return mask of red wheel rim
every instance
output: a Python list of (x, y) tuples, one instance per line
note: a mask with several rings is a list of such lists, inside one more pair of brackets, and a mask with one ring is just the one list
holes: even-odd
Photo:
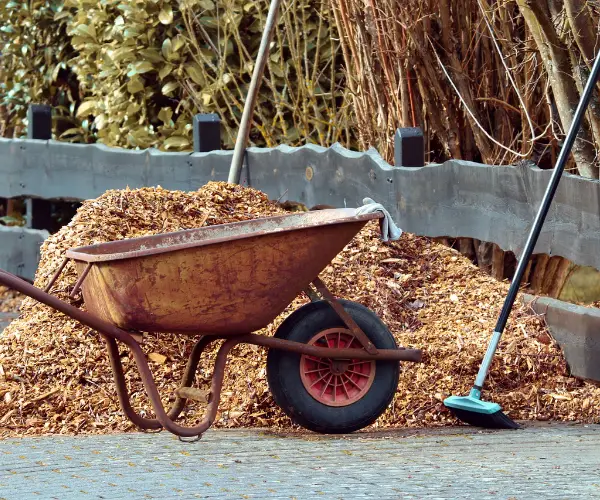
[[(302, 355), (300, 362), (300, 372), (302, 383), (309, 394), (318, 401), (326, 405), (338, 407), (350, 405), (361, 399), (371, 388), (375, 375), (376, 361), (355, 359), (347, 360), (335, 360), (307, 355)], [(307, 344), (320, 347), (339, 348), (362, 348), (361, 342), (346, 328), (334, 328), (319, 332)]]

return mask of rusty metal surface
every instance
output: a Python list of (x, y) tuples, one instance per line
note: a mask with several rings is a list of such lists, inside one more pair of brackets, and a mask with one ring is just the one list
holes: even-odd
[(422, 358), (422, 351), (419, 349), (407, 349), (403, 348), (393, 349), (378, 349), (377, 354), (371, 354), (360, 348), (325, 348), (277, 338), (254, 334), (246, 334), (235, 338), (241, 343), (246, 343), (258, 345), (322, 358), (341, 359), (384, 360), (417, 362), (421, 362)]
[(68, 263), (69, 262), (69, 258), (65, 257), (62, 262), (61, 264), (48, 283), (44, 289), (44, 292), (49, 293), (52, 287), (64, 269)]
[[(160, 429), (161, 427), (178, 436), (185, 437), (196, 437), (208, 429), (214, 420), (219, 402), (227, 355), (231, 349), (239, 342), (238, 337), (229, 339), (221, 347), (216, 358), (211, 387), (211, 400), (208, 406), (206, 414), (198, 426), (190, 427), (184, 427), (175, 423), (164, 408), (145, 355), (140, 346), (131, 335), (112, 324), (52, 296), (35, 287), (15, 276), (0, 269), (0, 284), (16, 290), (67, 315), (100, 333), (108, 345), (109, 355), (118, 390), (122, 408), (129, 418), (139, 427), (143, 429)], [(123, 342), (131, 351), (138, 369), (145, 391), (151, 403), (156, 419), (148, 419), (136, 414), (129, 403), (124, 377), (116, 340)], [(170, 413), (178, 412), (179, 404), (177, 400)], [(201, 355), (194, 349), (192, 357)], [(202, 339), (202, 343), (207, 342)]]
[(368, 337), (354, 320), (351, 316), (335, 298), (327, 288), (326, 286), (318, 276), (312, 282), (318, 291), (334, 310), (369, 354), (375, 354), (378, 352), (376, 347), (372, 343)]
[(93, 263), (87, 263), (84, 269), (80, 274), (78, 279), (73, 288), (69, 296), (72, 300), (76, 298), (81, 287), (83, 283), (90, 271), (93, 265)]
[(370, 219), (377, 218), (377, 214), (361, 217), (349, 216), (354, 210), (338, 209), (267, 218), (104, 244), (68, 252), (68, 256), (75, 259), (80, 277), (89, 262), (93, 265), (82, 286), (86, 308), (93, 314), (126, 330), (227, 335), (245, 334), (266, 327), (318, 275)]
[(81, 247), (71, 249), (67, 251), (67, 257), (88, 262), (101, 262), (128, 259), (198, 247), (274, 233), (282, 233), (315, 227), (323, 227), (349, 223), (361, 222), (365, 223), (370, 220), (383, 218), (381, 213), (355, 215), (355, 209), (349, 208), (295, 213), (285, 215), (262, 217), (252, 220), (222, 224), (128, 239)]

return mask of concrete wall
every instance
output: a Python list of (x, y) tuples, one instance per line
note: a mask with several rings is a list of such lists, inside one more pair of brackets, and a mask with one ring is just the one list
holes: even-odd
[[(242, 182), (262, 190), (275, 199), (285, 193), (284, 198), (311, 204), (325, 203), (337, 206), (359, 206), (366, 195), (386, 205), (400, 226), (406, 231), (425, 236), (469, 237), (497, 243), (502, 249), (519, 252), (549, 180), (550, 172), (531, 167), (489, 166), (463, 161), (454, 161), (417, 168), (392, 167), (383, 160), (375, 150), (363, 153), (351, 152), (337, 145), (330, 149), (310, 145), (298, 148), (283, 146), (272, 149), (249, 148)], [(131, 151), (96, 145), (79, 145), (49, 141), (0, 139), (0, 197), (29, 196), (47, 198), (84, 199), (96, 197), (108, 189), (160, 185), (169, 189), (194, 190), (211, 180), (226, 180), (232, 152), (228, 151), (205, 153), (166, 153), (155, 150)], [(565, 257), (578, 264), (600, 268), (600, 182), (565, 173), (535, 251)]]
[[(264, 190), (270, 197), (301, 201), (309, 205), (323, 203), (339, 206), (359, 206), (366, 195), (384, 204), (404, 231), (431, 237), (469, 237), (496, 243), (503, 249), (519, 253), (550, 177), (550, 172), (531, 167), (489, 166), (463, 161), (454, 161), (417, 168), (392, 167), (374, 150), (362, 153), (351, 152), (338, 145), (328, 148), (309, 145), (298, 148), (283, 146), (272, 149), (249, 148), (241, 183)], [(206, 153), (166, 153), (155, 150), (133, 151), (94, 145), (80, 145), (47, 141), (0, 139), (0, 197), (28, 196), (45, 198), (84, 199), (97, 197), (107, 189), (160, 185), (169, 189), (194, 190), (211, 180), (226, 180), (232, 154), (229, 150)], [(566, 174), (560, 184), (535, 252), (563, 256), (579, 265), (600, 268), (600, 182)]]
[(526, 294), (523, 298), (525, 304), (529, 305), (537, 314), (544, 315), (549, 330), (553, 337), (560, 346), (565, 356), (571, 375), (584, 379), (600, 381), (600, 323), (600, 309), (575, 305), (547, 297), (536, 297)]
[(34, 278), (40, 256), (40, 248), (42, 243), (49, 236), (47, 231), (22, 228), (0, 226), (0, 268), (7, 271), (22, 277), (30, 279)]

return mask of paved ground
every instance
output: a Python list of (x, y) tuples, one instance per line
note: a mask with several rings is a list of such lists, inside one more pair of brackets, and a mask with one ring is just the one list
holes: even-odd
[(357, 434), (347, 437), (324, 437), (313, 434), (280, 435), (264, 431), (209, 431), (201, 441), (192, 444), (182, 443), (167, 433), (15, 439), (0, 441), (0, 499), (143, 499), (147, 498), (272, 499), (355, 499), (368, 498), (387, 499), (585, 499), (600, 498), (600, 426), (542, 425), (521, 430), (482, 433), (472, 428), (435, 431)]

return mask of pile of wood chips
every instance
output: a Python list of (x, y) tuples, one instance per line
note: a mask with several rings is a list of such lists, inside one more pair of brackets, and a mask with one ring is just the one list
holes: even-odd
[(7, 313), (18, 312), (20, 308), (22, 301), (24, 297), (16, 291), (9, 289), (3, 286), (0, 286), (0, 313)]
[[(403, 363), (396, 398), (372, 428), (433, 426), (457, 423), (441, 402), (449, 394), (468, 394), (509, 285), (487, 276), (457, 252), (426, 239), (405, 233), (397, 243), (385, 244), (380, 241), (378, 223), (372, 222), (341, 252), (321, 276), (337, 296), (357, 301), (373, 309), (389, 327), (400, 345), (424, 349), (423, 364)], [(96, 333), (59, 313), (26, 298), (22, 306), (22, 315), (0, 335), (0, 436), (62, 433), (103, 433), (134, 430), (119, 407), (104, 345)], [(283, 213), (282, 207), (257, 190), (220, 183), (210, 183), (196, 192), (174, 192), (156, 188), (107, 192), (98, 199), (85, 202), (71, 223), (45, 241), (35, 285), (44, 287), (70, 247), (196, 227), (207, 217), (205, 224), (210, 225)], [(525, 309), (517, 302), (490, 373), (483, 399), (497, 401), (512, 419), (599, 421), (600, 388), (569, 377), (564, 358), (547, 331), (542, 318)], [(231, 354), (216, 426), (226, 427), (291, 427), (291, 422), (273, 403), (266, 381), (266, 350), (255, 346), (237, 346)], [(171, 401), (194, 340), (182, 336), (147, 334), (143, 346), (152, 361), (152, 367), (165, 404)], [(152, 413), (131, 357), (123, 354), (134, 407), (146, 416)], [(51, 292), (66, 301), (77, 276), (70, 263)], [(308, 299), (299, 296), (263, 334), (272, 335), (282, 320)], [(198, 403), (182, 415), (188, 425), (199, 420), (205, 407)], [(213, 363), (203, 363), (196, 384), (207, 389)]]

